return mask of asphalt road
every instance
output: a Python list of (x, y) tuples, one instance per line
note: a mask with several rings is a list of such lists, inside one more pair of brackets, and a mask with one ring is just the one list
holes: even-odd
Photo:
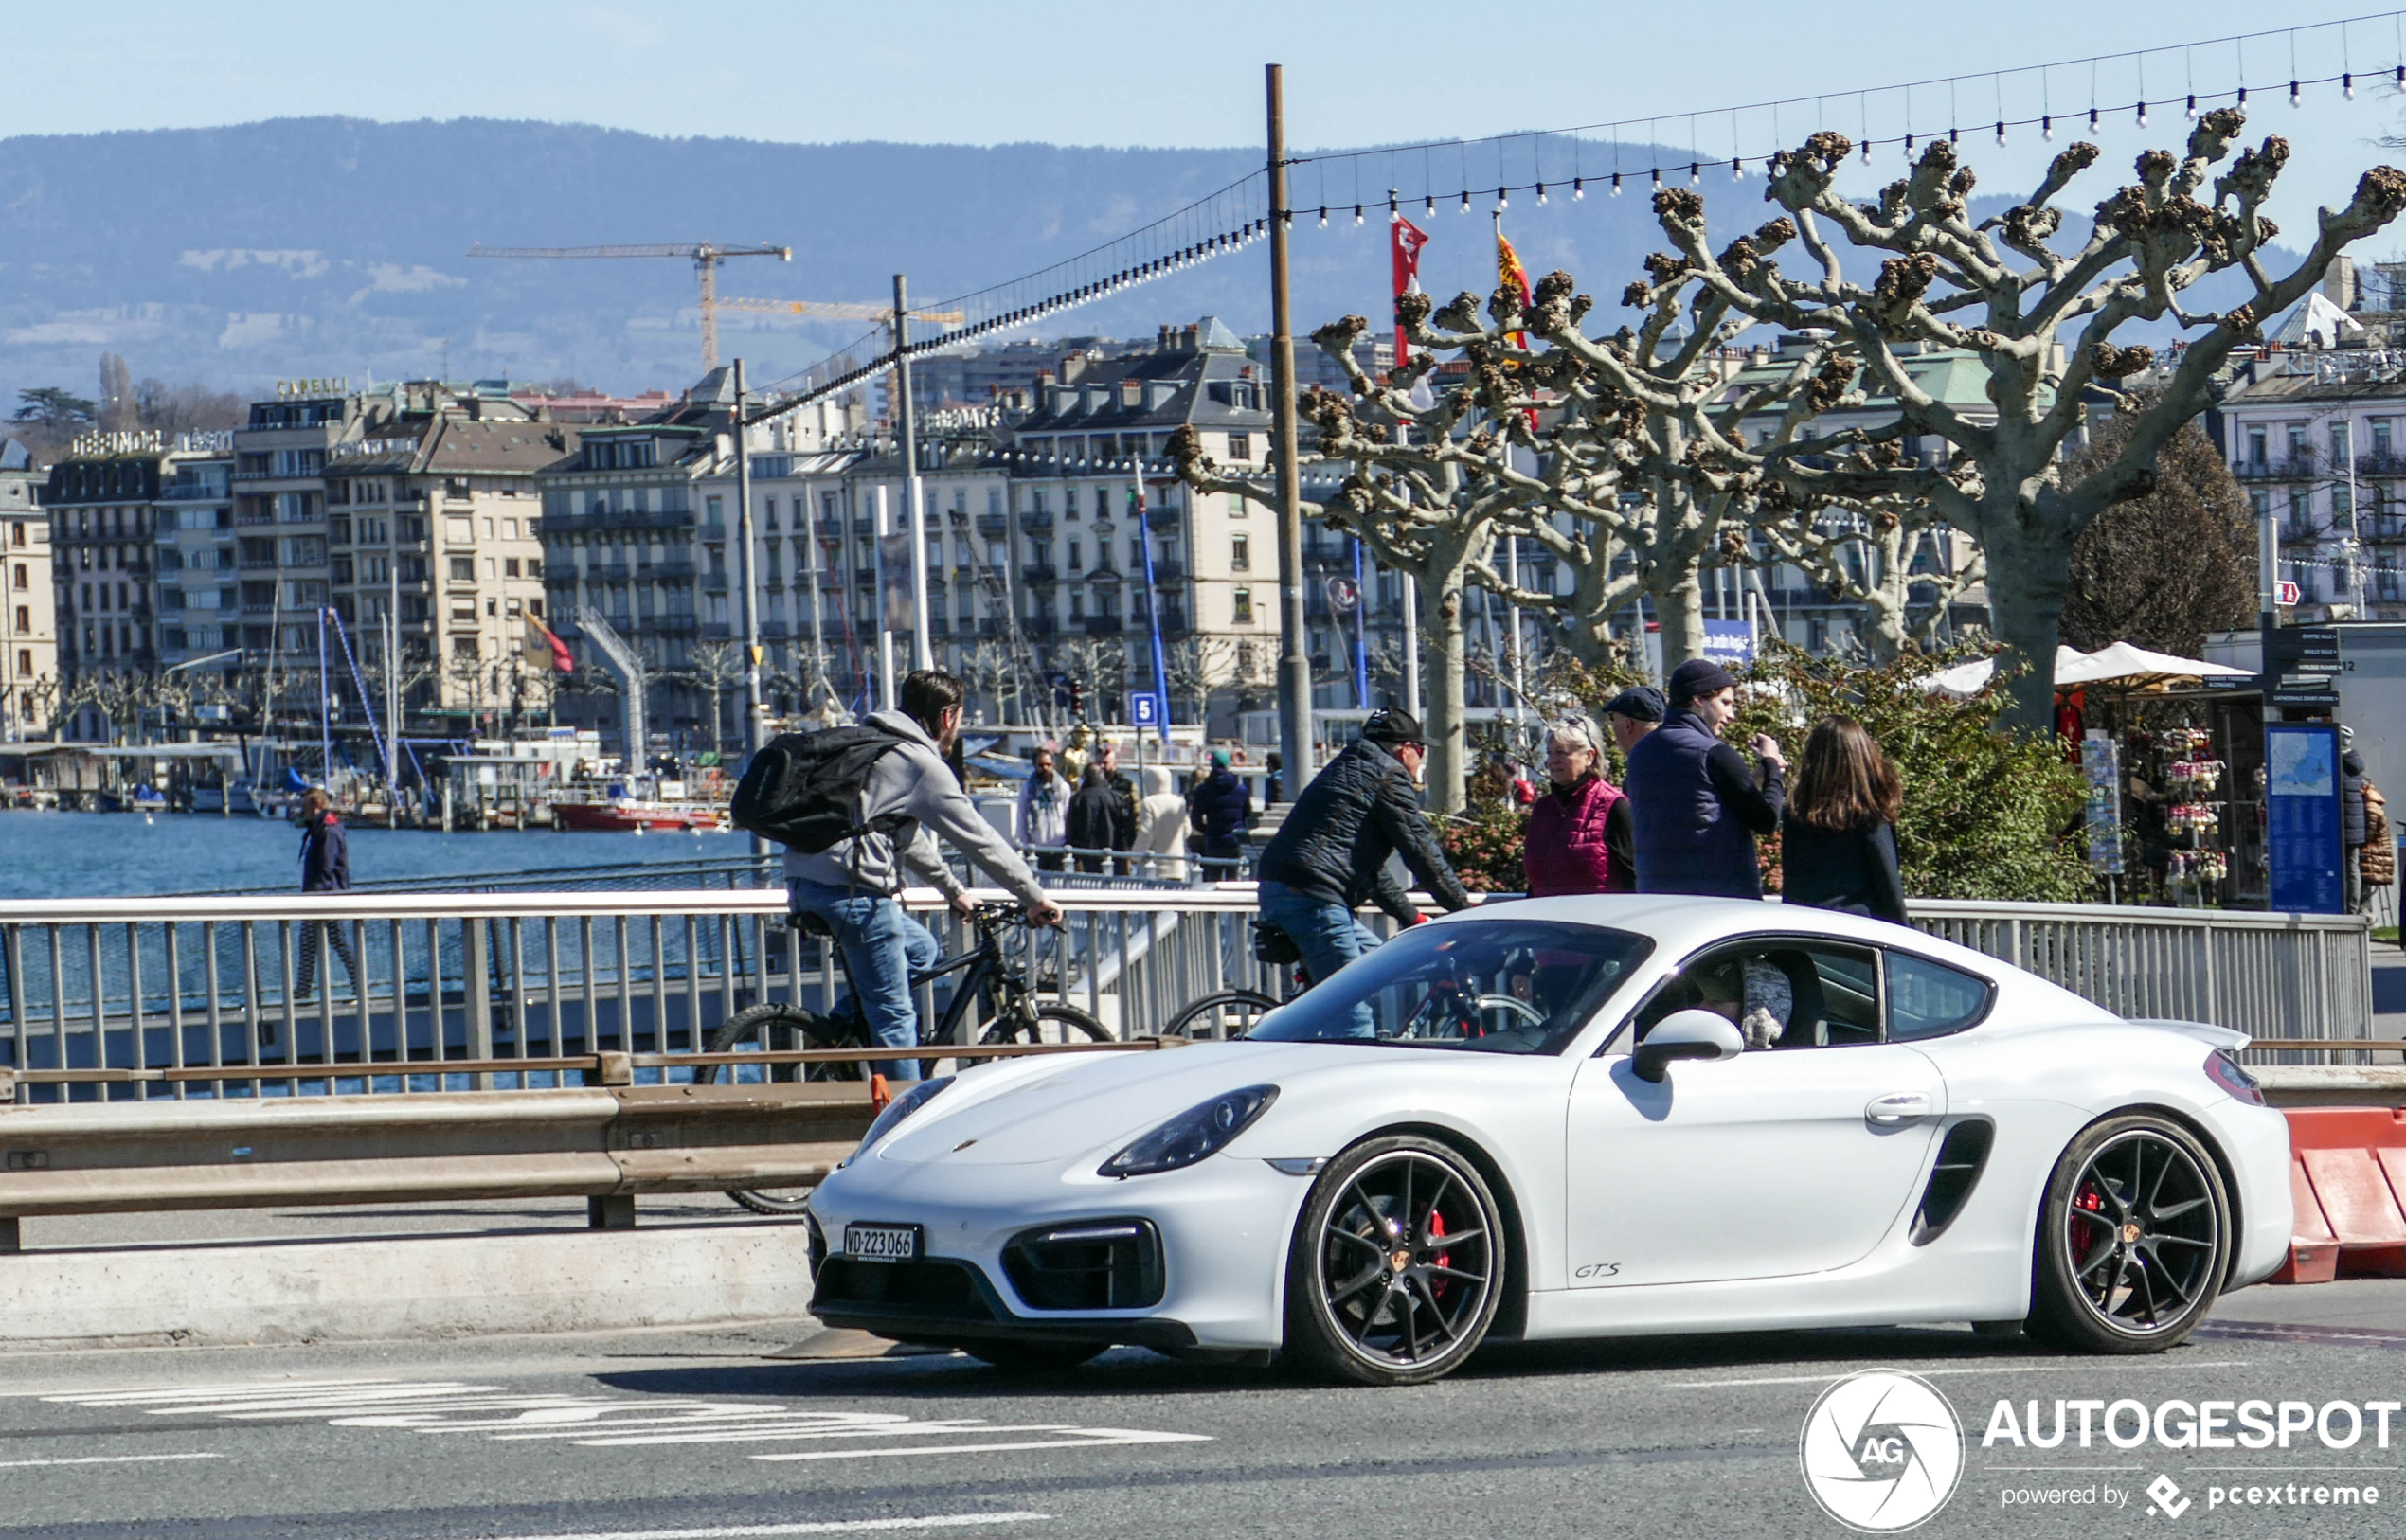
[[(1799, 1432), (1818, 1395), (1837, 1378), (1876, 1366), (1915, 1370), (1942, 1392), (1965, 1425), (1960, 1485), (1920, 1534), (2095, 1534), (2197, 1525), (2217, 1533), (2391, 1534), (2406, 1503), (2406, 1413), (2394, 1418), (2393, 1445), (2327, 1449), (2309, 1432), (2285, 1450), (2117, 1448), (1983, 1446), (1999, 1399), (2052, 1418), (2055, 1399), (2369, 1401), (2406, 1397), (2406, 1282), (2242, 1293), (2188, 1346), (2160, 1358), (2072, 1359), (1948, 1328), (1684, 1338), (1495, 1350), (1445, 1383), (1399, 1392), (1325, 1388), (1269, 1370), (1190, 1367), (1126, 1350), (1068, 1375), (1018, 1381), (952, 1355), (824, 1362), (773, 1358), (811, 1328), (368, 1347), (108, 1352), (0, 1358), (0, 1533), (98, 1540), (192, 1536), (419, 1540), (460, 1536), (745, 1536), (928, 1531), (971, 1536), (1667, 1536), (1844, 1534), (1812, 1501), (1800, 1467)], [(2304, 1506), (2209, 1507), (2209, 1486), (2302, 1484)], [(2316, 1481), (2378, 1489), (2374, 1506), (2313, 1507)], [(2147, 1513), (2156, 1477), (2177, 1482), (2179, 1516)], [(2089, 1494), (2093, 1501), (2007, 1506), (2006, 1493)]]

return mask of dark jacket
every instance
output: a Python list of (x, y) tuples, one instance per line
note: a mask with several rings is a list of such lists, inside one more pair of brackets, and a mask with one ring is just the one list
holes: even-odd
[(1418, 790), (1401, 762), (1380, 746), (1358, 739), (1326, 765), (1297, 798), (1260, 858), (1258, 876), (1310, 896), (1352, 908), (1372, 902), (1403, 923), (1415, 922), (1418, 915), (1386, 868), (1389, 856), (1395, 853), (1446, 910), (1459, 910), (1471, 902), (1419, 810)]
[(1190, 826), (1209, 843), (1226, 848), (1235, 844), (1251, 819), (1251, 797), (1243, 781), (1229, 767), (1217, 766), (1189, 795)]
[(2352, 748), (2343, 752), (2341, 760), (2342, 815), (2343, 844), (2352, 850), (2368, 842), (2369, 831), (2364, 789), (2368, 767), (2361, 753)]
[(1637, 891), (1748, 898), (1761, 897), (1759, 867), (1753, 837), (1778, 830), (1785, 791), (1776, 769), (1760, 788), (1738, 751), (1711, 732), (1701, 719), (1686, 709), (1673, 709), (1660, 727), (1643, 737), (1631, 751), (1624, 789), (1633, 800)]
[(1123, 813), (1117, 794), (1107, 781), (1083, 785), (1070, 798), (1067, 819), (1068, 844), (1075, 849), (1100, 851), (1125, 848), (1119, 835)]
[(1140, 800), (1134, 780), (1124, 771), (1105, 770), (1105, 785), (1119, 801), (1120, 811), (1109, 846), (1113, 850), (1129, 850), (1133, 845), (1139, 821)]
[(345, 891), (351, 887), (346, 833), (336, 815), (330, 811), (321, 814), (304, 828), (300, 855), (301, 868), (301, 888), (302, 892)]
[(1905, 904), (1893, 828), (1883, 820), (1860, 831), (1832, 832), (1790, 818), (1784, 825), (1781, 851), (1784, 900), (1787, 903), (1840, 910), (1883, 919), (1901, 925), (1906, 922)]

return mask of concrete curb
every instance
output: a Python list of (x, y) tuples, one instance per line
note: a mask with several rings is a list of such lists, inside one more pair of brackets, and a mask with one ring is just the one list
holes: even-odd
[(415, 1339), (608, 1330), (806, 1317), (811, 1295), (805, 1227), (797, 1221), (625, 1230), (433, 1236), (285, 1244), (39, 1250), (0, 1257), (0, 1352), (67, 1347), (190, 1345)]

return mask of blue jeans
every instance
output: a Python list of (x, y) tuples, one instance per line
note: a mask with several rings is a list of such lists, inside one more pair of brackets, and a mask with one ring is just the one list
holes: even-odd
[[(819, 916), (833, 931), (873, 1042), (888, 1048), (913, 1048), (919, 1045), (918, 1015), (910, 982), (913, 972), (930, 969), (942, 957), (940, 943), (927, 928), (906, 914), (896, 899), (806, 882), (789, 881), (789, 905)], [(921, 1077), (920, 1060), (892, 1060), (871, 1066), (891, 1080), (915, 1080)]]
[(1259, 882), (1257, 903), (1263, 917), (1284, 929), (1300, 950), (1304, 967), (1314, 984), (1321, 982), (1346, 963), (1380, 946), (1379, 939), (1356, 920), (1352, 911), (1343, 904), (1303, 894), (1274, 881)]

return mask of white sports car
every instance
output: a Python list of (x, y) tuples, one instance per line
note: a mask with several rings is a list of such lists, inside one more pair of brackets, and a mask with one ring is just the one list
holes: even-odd
[(1066, 1367), (1120, 1343), (1202, 1357), (1291, 1355), (1323, 1374), (1377, 1385), (1425, 1381), (1455, 1369), (1483, 1341), (1969, 1319), (2102, 1353), (2158, 1351), (2183, 1339), (2221, 1290), (2263, 1279), (2282, 1262), (2292, 1227), (2287, 1125), (2235, 1058), (2243, 1034), (2200, 1024), (2128, 1021), (2013, 966), (1914, 931), (1829, 911), (1720, 900), (1597, 897), (1499, 903), (1417, 927), (1266, 1016), (1244, 1038), (1154, 1053), (1050, 1056), (1000, 1062), (920, 1084), (896, 1101), (811, 1201), (817, 1315), (830, 1324), (960, 1348), (1005, 1367)]

